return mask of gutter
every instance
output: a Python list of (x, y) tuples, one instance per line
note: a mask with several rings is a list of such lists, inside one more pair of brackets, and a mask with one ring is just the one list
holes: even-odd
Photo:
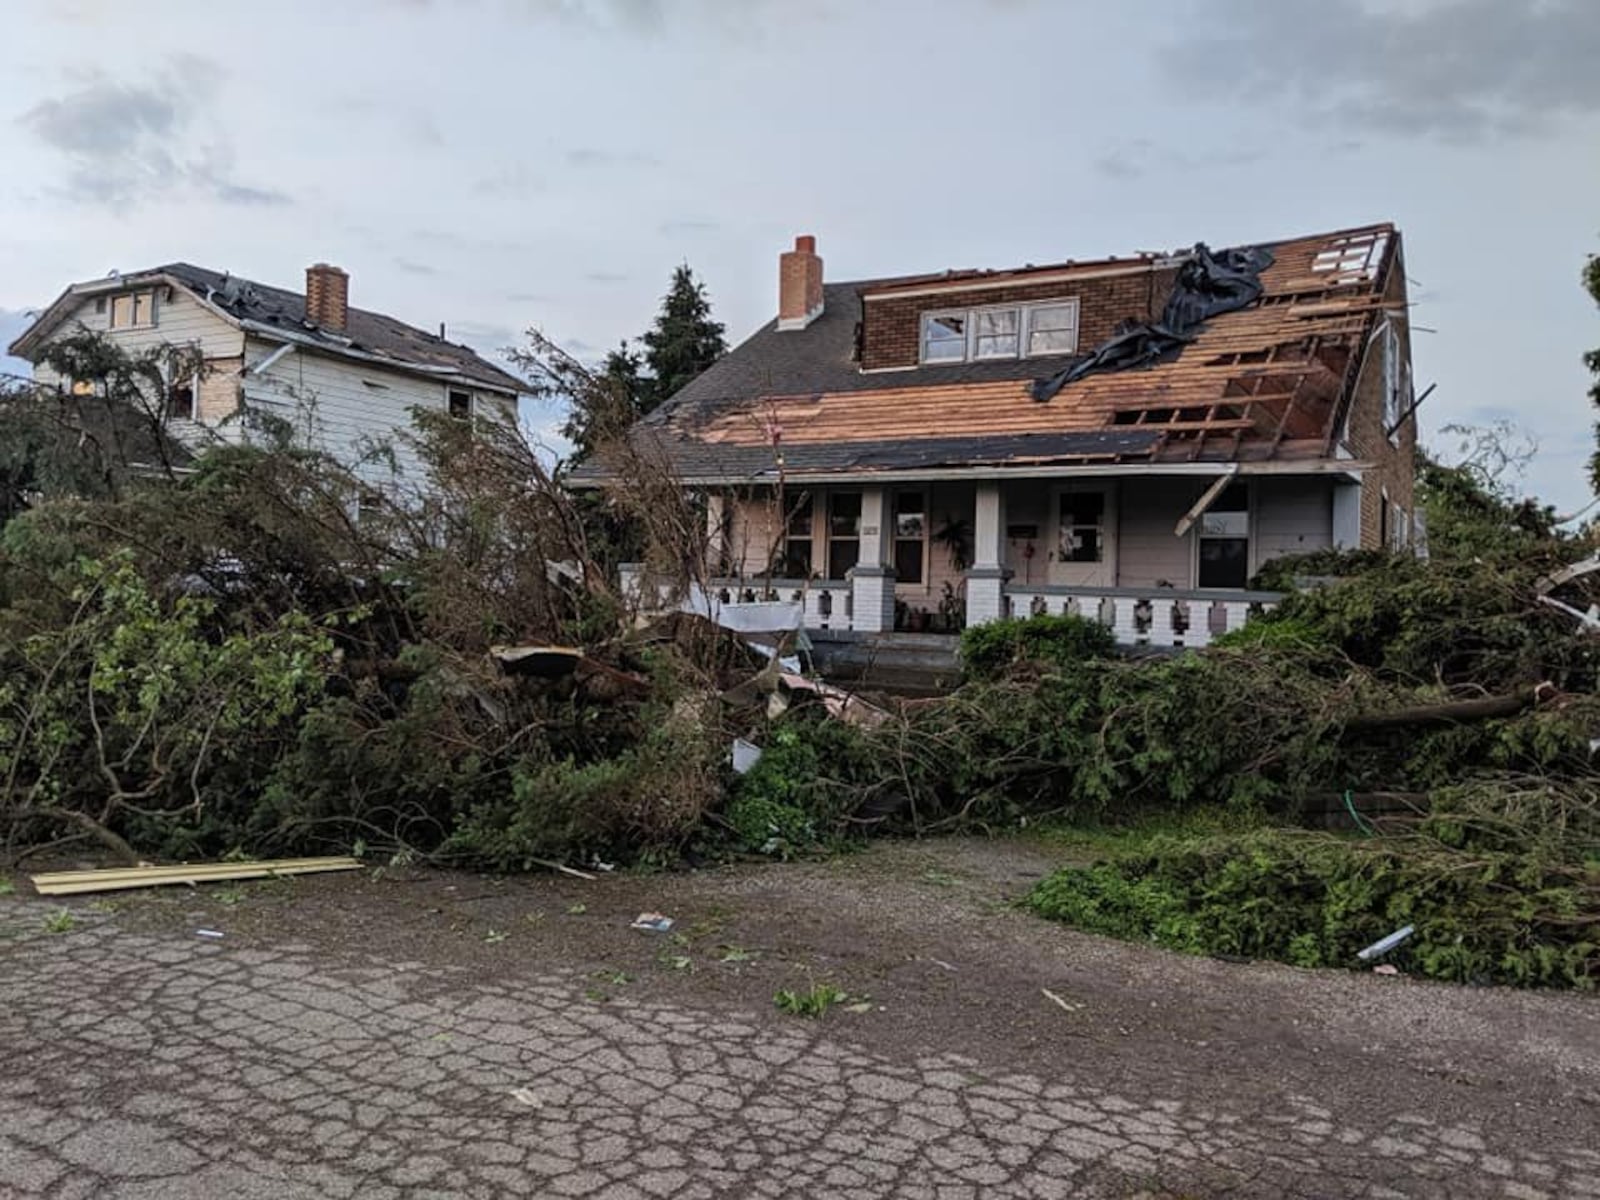
[[(1270, 460), (1254, 463), (1125, 463), (1066, 466), (949, 468), (917, 468), (863, 472), (809, 472), (786, 469), (783, 476), (789, 484), (852, 484), (871, 486), (885, 482), (976, 481), (1133, 476), (1162, 476), (1219, 479), (1224, 484), (1237, 476), (1345, 476), (1357, 483), (1363, 472), (1375, 468), (1375, 461), (1314, 459), (1301, 461)], [(777, 481), (776, 470), (735, 477), (723, 475), (683, 475), (676, 482), (691, 487), (769, 486)], [(576, 489), (604, 487), (609, 480), (605, 475), (592, 475), (581, 478), (566, 477), (566, 486)]]

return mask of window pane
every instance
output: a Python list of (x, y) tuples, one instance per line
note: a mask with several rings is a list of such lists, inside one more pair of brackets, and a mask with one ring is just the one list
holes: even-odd
[(919, 492), (907, 492), (898, 494), (896, 501), (895, 536), (899, 538), (923, 538), (925, 529), (925, 513), (923, 495)]
[(1243, 512), (1220, 512), (1210, 511), (1203, 515), (1201, 521), (1201, 537), (1206, 538), (1214, 537), (1225, 538), (1245, 538), (1248, 532), (1248, 514)]
[(798, 499), (790, 501), (790, 513), (787, 523), (787, 531), (792, 535), (808, 539), (812, 536), (813, 526), (813, 514), (812, 501), (809, 494), (802, 494)]
[(129, 295), (119, 295), (112, 299), (110, 327), (114, 329), (127, 327), (132, 324), (133, 306), (133, 297)]
[(830, 514), (829, 531), (831, 537), (858, 537), (860, 530), (861, 502), (862, 498), (860, 492), (834, 493), (829, 502)]
[(1065, 523), (1083, 525), (1100, 525), (1104, 511), (1105, 495), (1100, 492), (1063, 493), (1061, 500), (1063, 519)]
[(144, 325), (152, 323), (153, 317), (152, 310), (153, 294), (148, 292), (134, 293), (133, 300), (133, 323), (137, 325)]
[(1077, 306), (1068, 304), (1036, 307), (1030, 310), (1030, 329), (1036, 331), (1048, 331), (1076, 330)]
[(975, 313), (976, 332), (979, 336), (1015, 334), (1019, 326), (1019, 315), (1017, 310), (985, 310)]
[(919, 538), (915, 540), (897, 540), (895, 546), (895, 569), (898, 583), (922, 583), (923, 543)]
[(976, 339), (975, 357), (980, 358), (1003, 357), (1015, 357), (1018, 352), (1019, 339), (1015, 333), (1011, 334), (991, 336), (981, 336)]
[(923, 357), (924, 361), (959, 360), (966, 358), (966, 318), (964, 314), (946, 314), (925, 317), (923, 327)]
[(1201, 538), (1199, 554), (1199, 586), (1203, 588), (1243, 588), (1248, 577), (1248, 542), (1242, 538)]
[(783, 558), (778, 568), (779, 575), (785, 578), (806, 579), (812, 574), (813, 549), (812, 540), (808, 539), (791, 539), (786, 542)]
[(1072, 330), (1035, 330), (1030, 333), (1029, 354), (1041, 354), (1072, 353), (1076, 348), (1076, 333)]
[(860, 555), (859, 539), (837, 539), (829, 543), (829, 579), (840, 580), (844, 579), (848, 570), (857, 565)]

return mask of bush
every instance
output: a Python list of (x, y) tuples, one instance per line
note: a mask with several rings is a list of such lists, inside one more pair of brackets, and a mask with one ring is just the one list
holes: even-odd
[[(1600, 866), (1582, 858), (1594, 850), (1593, 798), (1541, 788), (1520, 792), (1491, 784), (1441, 798), (1441, 808), (1415, 835), (1358, 841), (1325, 834), (1265, 829), (1238, 835), (1191, 838), (1160, 836), (1125, 857), (1059, 872), (1038, 884), (1026, 902), (1038, 913), (1092, 932), (1145, 941), (1183, 952), (1277, 959), (1303, 966), (1358, 966), (1357, 951), (1409, 923), (1416, 934), (1387, 958), (1409, 972), (1450, 981), (1590, 989), (1600, 985)], [(1554, 840), (1543, 832), (1555, 813), (1587, 813), (1587, 832)]]
[(1074, 615), (1041, 615), (1025, 618), (1010, 618), (966, 628), (961, 635), (960, 653), (965, 675), (971, 679), (994, 679), (1019, 663), (1029, 662), (1047, 665), (1063, 665), (1107, 656), (1113, 652), (1115, 642), (1111, 630), (1100, 622)]

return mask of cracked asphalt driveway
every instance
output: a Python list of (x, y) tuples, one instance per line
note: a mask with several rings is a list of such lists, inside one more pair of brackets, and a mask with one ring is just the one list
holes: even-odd
[[(955, 840), (882, 847), (835, 863), (729, 869), (683, 876), (518, 880), (404, 871), (71, 903), (72, 929), (44, 932), (60, 905), (15, 896), (0, 903), (0, 1196), (77, 1197), (931, 1197), (1600, 1197), (1600, 1008), (1592, 997), (1539, 995), (1190, 959), (1076, 934), (1029, 918), (1002, 904), (1052, 863), (1037, 845)], [(833, 982), (853, 997), (814, 1022), (776, 1011), (773, 990)], [(676, 939), (632, 932), (627, 920), (646, 907), (676, 915)]]

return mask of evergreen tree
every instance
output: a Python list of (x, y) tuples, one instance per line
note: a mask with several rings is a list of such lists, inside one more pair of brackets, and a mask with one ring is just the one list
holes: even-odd
[(711, 319), (711, 307), (703, 285), (695, 280), (686, 262), (674, 271), (672, 282), (654, 326), (642, 339), (645, 349), (644, 361), (652, 378), (640, 408), (641, 415), (651, 410), (691, 381), (726, 352), (723, 325)]

